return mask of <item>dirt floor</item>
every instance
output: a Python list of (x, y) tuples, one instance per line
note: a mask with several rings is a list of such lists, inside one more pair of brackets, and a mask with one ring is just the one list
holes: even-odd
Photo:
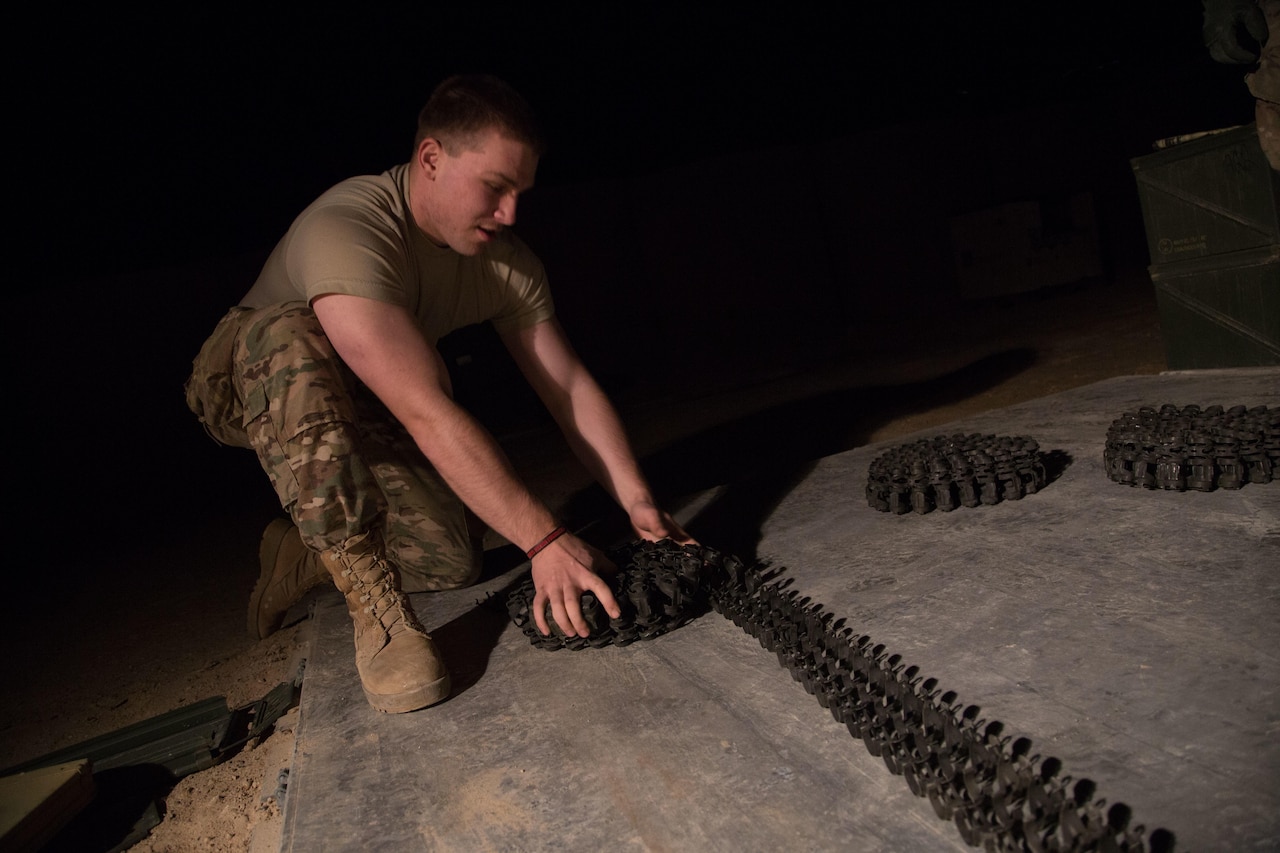
[[(675, 476), (701, 446), (696, 438), (739, 426), (740, 447), (750, 449), (750, 440), (779, 442), (778, 432), (745, 436), (751, 425), (858, 423), (857, 429), (826, 431), (816, 444), (796, 431), (794, 452), (815, 457), (956, 421), (970, 415), (1114, 377), (1162, 372), (1165, 359), (1154, 295), (1143, 270), (1114, 279), (963, 305), (948, 317), (949, 334), (926, 335), (910, 347), (850, 345), (847, 359), (725, 389), (710, 378), (699, 390), (662, 398), (625, 395), (618, 401), (641, 454), (655, 463), (659, 492), (706, 485), (731, 474), (711, 463), (701, 469), (701, 483)], [(245, 637), (244, 606), (256, 575), (256, 546), (262, 528), (278, 511), (262, 493), (218, 518), (200, 519), (184, 530), (160, 531), (146, 552), (95, 553), (103, 571), (71, 590), (43, 580), (26, 588), (32, 606), (57, 615), (42, 622), (38, 644), (29, 632), (11, 640), (39, 650), (37, 656), (11, 655), (0, 673), (9, 693), (0, 716), (0, 766), (6, 767), (211, 696), (224, 696), (232, 708), (260, 699), (277, 684), (291, 679), (305, 651), (305, 620), (258, 644)], [(210, 769), (187, 775), (163, 799), (163, 821), (131, 850), (233, 852), (279, 850), (282, 811), (275, 799), (279, 774), (290, 762), (292, 716), (286, 716), (269, 736)], [(538, 481), (547, 500), (563, 505), (586, 483), (549, 443), (541, 430), (510, 434), (505, 442), (519, 469)], [(33, 630), (10, 624), (11, 633)]]

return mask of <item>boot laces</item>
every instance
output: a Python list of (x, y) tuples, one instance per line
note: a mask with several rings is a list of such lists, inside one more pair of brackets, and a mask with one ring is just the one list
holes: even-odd
[(353, 567), (346, 568), (343, 573), (350, 583), (364, 610), (382, 625), (389, 635), (393, 636), (404, 631), (423, 631), (404, 594), (391, 583), (389, 568), (384, 561), (378, 560), (363, 572)]

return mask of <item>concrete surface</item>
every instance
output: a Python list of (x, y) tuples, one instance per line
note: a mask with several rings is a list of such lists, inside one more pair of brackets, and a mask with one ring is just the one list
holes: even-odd
[[(1172, 832), (1178, 850), (1273, 849), (1280, 844), (1280, 658), (1280, 482), (1209, 493), (1145, 491), (1113, 483), (1101, 468), (1106, 429), (1117, 415), (1145, 404), (1280, 405), (1280, 368), (1253, 368), (1117, 378), (825, 458), (794, 469), (688, 496), (680, 515), (704, 542), (784, 567), (797, 588), (970, 703), (1064, 764), (1064, 773), (1096, 782), (1097, 797), (1131, 806), (1135, 823)], [(714, 612), (666, 636), (621, 648), (552, 652), (537, 650), (506, 619), (503, 590), (527, 567), (518, 565), (470, 590), (414, 597), (414, 605), (440, 643), (455, 674), (455, 696), (427, 711), (390, 717), (370, 710), (360, 692), (345, 609), (332, 594), (318, 602), (285, 811), (283, 850), (850, 850), (967, 849), (957, 832), (843, 728), (752, 639)], [(1036, 495), (991, 506), (896, 516), (869, 509), (863, 493), (869, 462), (891, 445), (955, 431), (1029, 436), (1069, 459), (1061, 476)]]

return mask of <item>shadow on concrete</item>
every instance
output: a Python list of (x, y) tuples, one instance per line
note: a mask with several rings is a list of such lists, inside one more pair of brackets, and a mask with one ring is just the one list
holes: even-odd
[[(522, 581), (524, 573), (518, 573), (499, 588), (477, 598), (475, 606), (446, 623), (431, 630), (431, 635), (439, 647), (442, 655), (449, 663), (452, 685), (450, 699), (462, 694), (481, 680), (487, 670), (489, 661), (501, 635), (511, 622), (506, 606), (507, 597)], [(524, 554), (514, 546), (505, 546), (486, 551), (480, 584), (506, 575), (526, 560)]]
[[(761, 526), (774, 507), (810, 472), (817, 460), (864, 445), (879, 426), (892, 420), (969, 399), (1029, 368), (1036, 360), (1035, 350), (1019, 348), (987, 356), (953, 372), (924, 381), (888, 386), (839, 389), (769, 407), (691, 435), (680, 437), (640, 461), (657, 496), (673, 511), (687, 505), (692, 495), (717, 487), (720, 491), (689, 524), (690, 533), (703, 543), (747, 560), (754, 559)], [(592, 523), (589, 535), (595, 545), (607, 545), (633, 537), (627, 520), (600, 486), (591, 486), (570, 497), (565, 510), (571, 526)]]

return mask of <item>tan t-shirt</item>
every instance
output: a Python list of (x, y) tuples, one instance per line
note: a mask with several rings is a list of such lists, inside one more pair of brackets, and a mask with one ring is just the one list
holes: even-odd
[(321, 295), (338, 293), (363, 296), (403, 306), (415, 316), (428, 341), (434, 345), (445, 333), (489, 319), (499, 332), (532, 326), (554, 316), (554, 307), (543, 265), (530, 249), (512, 233), (504, 230), (476, 256), (465, 256), (432, 243), (413, 221), (408, 208), (408, 164), (402, 164), (379, 175), (351, 178), (326, 191), (297, 217), (286, 234), (273, 250), (257, 280), (240, 304), (254, 309), (288, 301), (312, 301)]

